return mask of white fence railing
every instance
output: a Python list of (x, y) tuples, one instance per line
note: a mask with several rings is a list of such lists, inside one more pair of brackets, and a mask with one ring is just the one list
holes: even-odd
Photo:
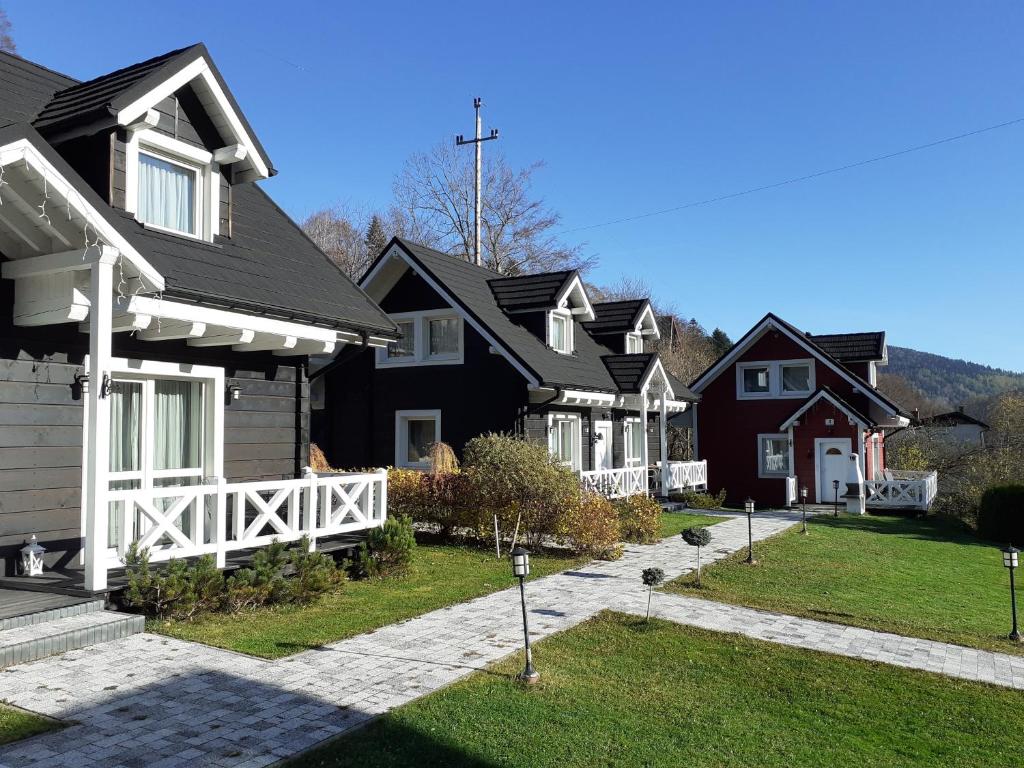
[(908, 508), (925, 510), (929, 509), (937, 493), (937, 472), (907, 472), (893, 473), (893, 479), (871, 480), (865, 482), (866, 507)]
[(674, 490), (687, 489), (705, 489), (707, 485), (707, 463), (705, 459), (700, 461), (669, 461), (668, 466), (668, 487), (661, 491), (666, 494)]
[(120, 567), (130, 544), (137, 541), (140, 548), (149, 548), (151, 561), (157, 561), (214, 553), (219, 568), (224, 566), (227, 552), (265, 546), (275, 539), (284, 542), (296, 541), (305, 535), (313, 542), (320, 537), (361, 530), (383, 525), (387, 508), (387, 472), (382, 471), (318, 476), (312, 473), (301, 479), (230, 484), (222, 479), (203, 485), (111, 491), (108, 497), (117, 540), (110, 554), (107, 569)]
[(648, 490), (647, 485), (648, 471), (646, 467), (640, 466), (612, 469), (604, 469), (580, 472), (581, 484), (585, 490), (593, 491), (612, 499), (637, 494), (645, 494)]

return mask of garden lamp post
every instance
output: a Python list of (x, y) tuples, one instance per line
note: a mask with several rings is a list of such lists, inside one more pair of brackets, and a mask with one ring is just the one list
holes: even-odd
[(808, 489), (805, 484), (800, 490), (800, 494), (802, 506), (802, 530), (803, 534), (807, 535), (806, 514), (806, 505), (808, 493)]
[(528, 626), (528, 621), (525, 597), (525, 579), (529, 572), (529, 552), (521, 546), (517, 546), (511, 553), (513, 572), (514, 576), (519, 579), (525, 646), (525, 669), (517, 676), (520, 681), (530, 684), (536, 683), (539, 679), (539, 675), (532, 666), (532, 657)]
[(834, 491), (834, 517), (838, 517), (838, 493), (840, 484), (840, 480), (833, 480), (832, 483)]
[(753, 557), (752, 540), (752, 516), (755, 507), (755, 503), (753, 499), (748, 497), (745, 501), (745, 512), (748, 518), (748, 556), (745, 563), (752, 564), (756, 562)]
[(1015, 594), (1014, 572), (1018, 565), (1018, 561), (1020, 550), (1014, 547), (1011, 543), (1007, 548), (1002, 550), (1003, 558), (1003, 565), (1009, 570), (1011, 601), (1012, 623), (1012, 628), (1009, 638), (1016, 641), (1021, 641), (1021, 635), (1018, 627)]

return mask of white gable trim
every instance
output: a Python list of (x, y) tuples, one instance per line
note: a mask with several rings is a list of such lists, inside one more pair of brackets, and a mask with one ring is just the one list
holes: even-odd
[(368, 293), (373, 282), (387, 264), (397, 257), (404, 261), (407, 267), (415, 272), (450, 305), (459, 316), (475, 330), (527, 380), (528, 384), (537, 387), (541, 385), (539, 379), (523, 365), (497, 338), (489, 329), (475, 319), (452, 294), (448, 291), (422, 266), (413, 260), (411, 256), (400, 245), (396, 244), (392, 246), (370, 271), (359, 282), (359, 286)]
[(817, 360), (831, 369), (882, 409), (884, 412), (898, 417), (898, 412), (876, 395), (871, 387), (853, 377), (845, 370), (827, 358), (805, 339), (793, 333), (785, 327), (774, 321), (772, 317), (766, 317), (746, 335), (746, 341), (736, 345), (696, 381), (690, 388), (696, 393), (700, 393), (709, 383), (715, 379), (744, 352), (757, 341), (769, 330), (776, 330), (803, 348)]
[(633, 329), (638, 332), (643, 332), (643, 326), (646, 320), (649, 319), (652, 332), (643, 334), (659, 340), (661, 336), (654, 312), (649, 300), (645, 304), (644, 310), (641, 312), (637, 322)]
[(659, 356), (655, 355), (642, 381), (640, 388), (641, 392), (646, 391), (650, 384), (656, 372), (660, 372), (662, 379), (665, 383), (666, 391), (670, 396), (667, 400), (675, 400), (675, 394), (672, 388)]
[(785, 431), (794, 426), (796, 421), (814, 405), (821, 399), (826, 399), (842, 412), (846, 413), (848, 417), (867, 430), (873, 426), (865, 421), (837, 398), (822, 389), (802, 406), (780, 426), (780, 431)]
[[(260, 178), (268, 178), (270, 174), (269, 167), (254, 141), (245, 129), (241, 120), (211, 70), (209, 62), (202, 55), (118, 112), (117, 120), (120, 125), (127, 126), (134, 122), (149, 109), (187, 84), (199, 78), (217, 106), (235, 141), (245, 147), (247, 160), (251, 162)], [(205, 101), (202, 94), (198, 94), (201, 102)], [(218, 125), (218, 120), (213, 119), (214, 124)]]
[(576, 275), (562, 287), (555, 299), (555, 308), (566, 308), (571, 295), (575, 293), (578, 297), (579, 307), (571, 313), (583, 321), (591, 321), (595, 319), (594, 311), (580, 276)]

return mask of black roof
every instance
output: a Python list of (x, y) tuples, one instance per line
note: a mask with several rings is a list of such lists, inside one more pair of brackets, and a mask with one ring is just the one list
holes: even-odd
[[(440, 285), (467, 314), (488, 330), (521, 366), (545, 386), (613, 393), (622, 391), (603, 359), (607, 356), (649, 358), (649, 355), (631, 356), (616, 356), (584, 330), (576, 334), (576, 349), (574, 354), (557, 353), (533, 332), (518, 322), (522, 316), (504, 309), (493, 284), (546, 285), (557, 283), (561, 286), (576, 273), (571, 271), (553, 273), (552, 279), (531, 281), (523, 278), (504, 278), (494, 271), (427, 247), (395, 237), (390, 243), (401, 248), (421, 272)], [(390, 244), (378, 258), (378, 262), (389, 254)], [(675, 393), (682, 400), (690, 393)], [(522, 304), (513, 304), (514, 308), (522, 310)], [(372, 273), (377, 262), (366, 273)]]
[(652, 353), (645, 353), (641, 354), (624, 354), (606, 355), (601, 358), (620, 391), (633, 394), (638, 393), (642, 386), (646, 374), (656, 356)]
[(643, 310), (649, 303), (647, 299), (638, 299), (596, 303), (592, 305), (595, 316), (595, 320), (583, 324), (588, 332), (595, 335), (608, 334), (620, 334), (634, 330), (638, 317)]
[(921, 418), (918, 423), (923, 426), (948, 426), (969, 425), (978, 426), (985, 430), (991, 429), (988, 424), (967, 414), (961, 410)]
[(492, 277), (490, 281), (491, 290), (498, 305), (506, 312), (531, 311), (542, 309), (549, 309), (555, 306), (558, 295), (568, 281), (579, 274), (574, 270), (511, 277)]
[(807, 334), (808, 338), (838, 361), (845, 363), (883, 360), (885, 356), (885, 332), (860, 332), (858, 333), (824, 334)]
[[(397, 336), (396, 326), (376, 304), (329, 260), (256, 183), (239, 183), (232, 186), (232, 237), (218, 237), (213, 243), (162, 233), (139, 224), (131, 215), (110, 208), (29, 122), (53, 97), (75, 81), (13, 55), (0, 52), (0, 122), (7, 121), (0, 137), (4, 143), (26, 137), (112, 226), (116, 228), (165, 279), (165, 296), (247, 310), (252, 312), (295, 319), (358, 332), (366, 331), (389, 337)], [(150, 61), (170, 61), (188, 52), (187, 61), (194, 60), (196, 52), (206, 53), (204, 46), (194, 46)], [(157, 64), (136, 82), (151, 88), (150, 76), (163, 68)]]

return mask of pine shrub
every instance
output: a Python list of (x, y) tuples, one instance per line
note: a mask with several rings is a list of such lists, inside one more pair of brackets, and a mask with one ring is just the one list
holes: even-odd
[(398, 575), (405, 571), (411, 561), (413, 551), (416, 545), (411, 518), (405, 517), (389, 517), (382, 526), (370, 529), (365, 542), (361, 544), (356, 568), (360, 576), (372, 578), (383, 578)]

